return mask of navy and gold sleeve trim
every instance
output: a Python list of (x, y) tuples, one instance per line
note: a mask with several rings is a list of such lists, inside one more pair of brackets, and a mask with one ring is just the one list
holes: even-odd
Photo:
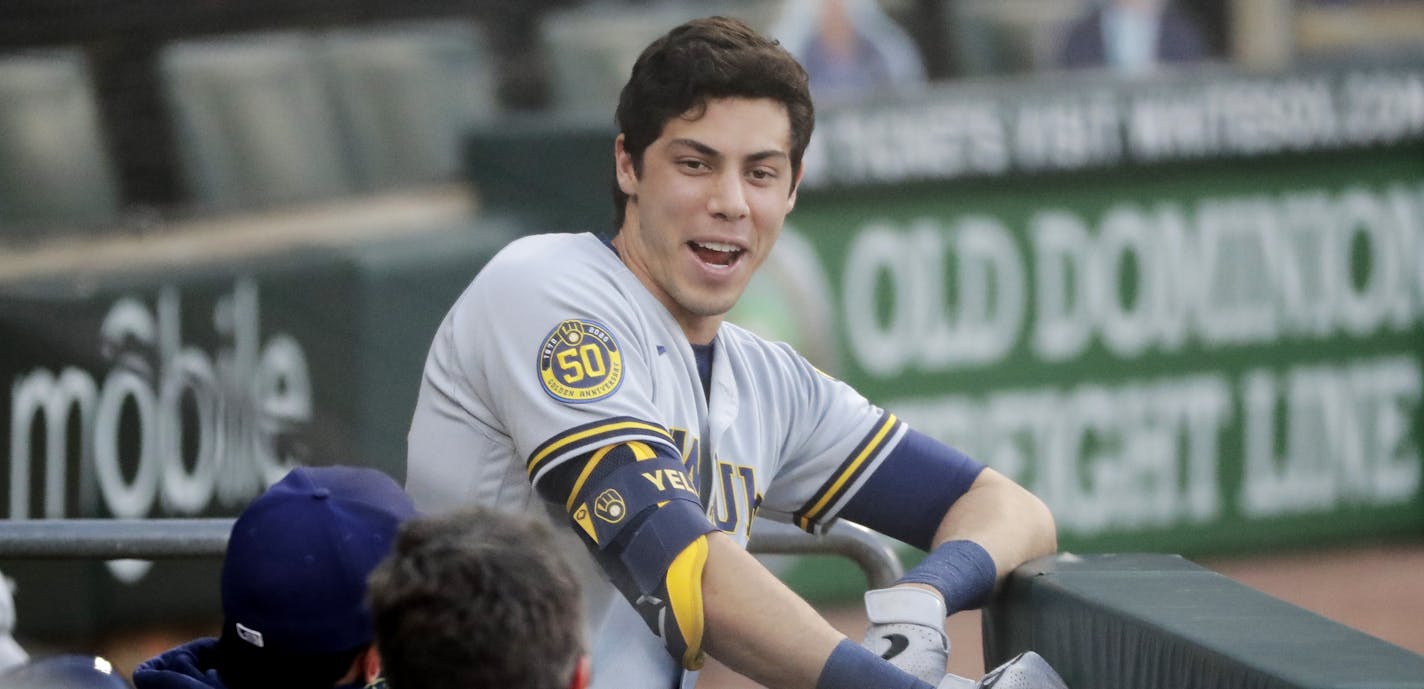
[(673, 449), (673, 455), (677, 456), (676, 447), (669, 432), (662, 426), (632, 417), (612, 417), (568, 429), (550, 438), (535, 449), (530, 455), (526, 463), (529, 478), (536, 483), (544, 471), (568, 457), (588, 453), (607, 445), (637, 441), (663, 444)]
[(794, 523), (802, 529), (811, 532), (818, 523), (831, 513), (832, 507), (842, 501), (870, 467), (877, 462), (903, 433), (905, 426), (894, 414), (885, 412), (847, 458), (805, 504), (802, 509), (793, 513)]

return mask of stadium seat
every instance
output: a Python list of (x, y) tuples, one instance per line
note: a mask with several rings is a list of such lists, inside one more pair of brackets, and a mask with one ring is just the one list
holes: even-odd
[(167, 46), (161, 56), (162, 77), (168, 98), (184, 180), (195, 202), (202, 207), (228, 210), (269, 206), (288, 202), (337, 196), (352, 191), (356, 186), (344, 156), (337, 117), (312, 37), (296, 33), (275, 33), (183, 41)]
[(670, 2), (622, 7), (597, 3), (545, 12), (539, 28), (543, 52), (550, 60), (552, 98), (555, 109), (568, 113), (586, 114), (604, 121), (612, 115), (620, 92), (638, 55), (647, 44), (678, 24), (697, 17), (721, 14), (741, 17), (758, 29), (766, 30), (780, 13), (782, 1), (728, 0), (721, 2)]
[(944, 38), (952, 50), (964, 76), (975, 77), (1040, 71), (1054, 68), (1064, 32), (1072, 20), (1091, 7), (1089, 0), (938, 0), (943, 4), (948, 26), (943, 29)]
[(470, 127), (491, 121), (497, 115), (497, 78), (482, 27), (467, 21), (446, 21), (328, 32), (320, 37), (320, 50), (343, 128), (343, 142), (358, 188), (372, 190), (458, 178), (461, 142)]
[(88, 70), (82, 53), (76, 50), (60, 50), (0, 56), (0, 240), (37, 238), (42, 233), (91, 228), (115, 220), (119, 204), (117, 186), (101, 132)]

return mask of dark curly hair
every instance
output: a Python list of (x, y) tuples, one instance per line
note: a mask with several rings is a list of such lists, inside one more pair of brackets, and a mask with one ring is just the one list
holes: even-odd
[(535, 521), (478, 507), (471, 507), (440, 515), (418, 518), (405, 524), (390, 556), (371, 574), (368, 590), (376, 640), (389, 689), (566, 689), (583, 653), (580, 592), (568, 565), (561, 558), (547, 528)]
[[(805, 69), (778, 42), (761, 35), (740, 20), (723, 16), (693, 20), (677, 27), (647, 46), (634, 64), (630, 78), (621, 91), (615, 119), (637, 174), (641, 175), (643, 152), (661, 133), (667, 122), (688, 112), (696, 116), (711, 98), (769, 98), (785, 105), (791, 128), (791, 157), (793, 180), (798, 173), (814, 127), (814, 112)], [(628, 198), (614, 181), (613, 190), (615, 209), (615, 230), (623, 225)]]

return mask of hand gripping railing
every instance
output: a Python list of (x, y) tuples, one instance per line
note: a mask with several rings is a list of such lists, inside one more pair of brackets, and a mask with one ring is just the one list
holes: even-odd
[[(234, 521), (231, 517), (205, 519), (64, 519), (0, 520), (0, 558), (47, 559), (159, 559), (221, 557)], [(763, 520), (756, 524), (749, 551), (760, 554), (805, 554), (843, 556), (858, 564), (872, 589), (890, 586), (904, 571), (893, 549), (871, 531), (854, 524), (839, 521), (823, 534), (810, 535), (788, 524)]]

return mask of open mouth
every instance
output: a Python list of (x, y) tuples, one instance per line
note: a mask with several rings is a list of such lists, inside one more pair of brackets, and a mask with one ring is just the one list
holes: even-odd
[(745, 251), (735, 245), (717, 242), (705, 242), (689, 241), (688, 245), (701, 261), (707, 264), (719, 266), (729, 266), (736, 262)]

